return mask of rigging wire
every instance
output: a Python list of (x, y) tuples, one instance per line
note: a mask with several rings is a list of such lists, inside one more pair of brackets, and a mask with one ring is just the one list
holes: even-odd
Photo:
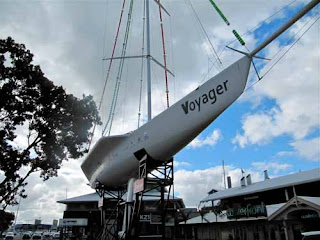
[[(247, 31), (243, 34), (239, 35), (242, 37), (245, 36), (251, 32), (252, 32), (262, 25), (265, 22), (269, 20), (279, 13), (283, 11), (283, 10), (296, 2), (298, 0), (295, 0), (290, 3), (286, 5), (285, 5), (280, 9), (273, 14), (271, 15), (267, 18), (258, 23), (257, 25)], [(227, 46), (228, 46), (232, 44), (236, 41), (238, 40), (236, 39), (233, 40), (226, 45)]]
[[(173, 72), (175, 72), (174, 59), (173, 42), (172, 35), (172, 26), (171, 15), (169, 19), (170, 23), (170, 36), (171, 58), (172, 68)], [(177, 77), (173, 76), (173, 90), (174, 88), (173, 97), (173, 102), (175, 102), (176, 98), (176, 78)], [(174, 184), (172, 184), (172, 194), (173, 198), (171, 199), (175, 199), (175, 193)], [(172, 172), (174, 173), (174, 165), (173, 163), (174, 159), (173, 158), (172, 165)], [(171, 10), (171, 2), (173, 1), (169, 1), (169, 7)], [(176, 210), (176, 204), (174, 204), (174, 210)], [(173, 173), (172, 176), (172, 180), (174, 179), (174, 175)]]
[[(245, 47), (248, 52), (250, 52), (250, 51), (243, 41), (243, 39), (241, 42), (241, 36), (243, 37), (244, 36), (248, 34), (248, 33), (253, 31), (262, 25), (262, 24), (270, 19), (280, 12), (281, 12), (286, 8), (296, 2), (298, 0), (295, 0), (290, 3), (284, 6), (273, 14), (264, 20), (259, 23), (254, 27), (252, 28), (244, 34), (242, 35), (239, 35), (234, 29), (233, 32), (237, 39), (234, 40), (226, 46), (233, 44), (231, 43), (233, 43), (237, 40)], [(255, 63), (253, 59), (252, 61), (252, 64), (255, 72), (259, 80), (261, 80), (263, 76), (260, 77), (259, 72)], [(282, 49), (280, 49), (279, 53)]]
[[(104, 85), (98, 108), (98, 111), (102, 110), (101, 109), (102, 104), (106, 88), (110, 73), (114, 55), (117, 44), (118, 36), (119, 36), (120, 28), (122, 20), (126, 0), (123, 0), (120, 16), (115, 38), (112, 52), (106, 77)], [(94, 134), (96, 128), (96, 124), (95, 122), (93, 129), (90, 141), (89, 142), (88, 150), (90, 149), (92, 142)]]
[(154, 79), (154, 87), (159, 90), (154, 92), (156, 93), (154, 94), (158, 94), (159, 98), (158, 96), (159, 102), (157, 103), (161, 104), (161, 109), (165, 109), (166, 107), (166, 105), (163, 99), (161, 94), (162, 90), (160, 81), (158, 80), (161, 79), (158, 74), (152, 66), (151, 70), (153, 78), (151, 79)]
[[(205, 80), (213, 68), (214, 66), (214, 65), (213, 63), (210, 67), (208, 66), (209, 67), (207, 73), (200, 82), (199, 85), (200, 86)], [(211, 59), (210, 62), (212, 63)], [(209, 63), (208, 64), (209, 66)]]
[[(194, 20), (196, 21), (192, 21), (192, 22), (194, 26), (198, 32), (198, 34), (201, 38), (204, 41), (202, 42), (206, 41), (206, 37), (202, 35), (204, 35), (202, 28), (201, 30), (198, 23), (195, 22), (197, 21), (194, 13), (191, 9), (190, 5), (187, 0), (184, 0), (185, 3), (190, 13), (195, 19)], [(213, 53), (211, 49), (210, 48), (210, 53), (209, 50), (206, 48), (204, 48), (204, 50), (208, 58), (209, 56), (209, 59), (212, 54), (213, 56)], [(220, 65), (216, 64), (218, 65), (215, 65), (216, 69), (220, 72)], [(218, 61), (215, 57), (215, 61), (213, 62), (217, 63)]]
[[(123, 109), (122, 115), (122, 120), (121, 131), (123, 131), (125, 123), (126, 115), (126, 110), (127, 104), (124, 104), (123, 108), (122, 107), (118, 105), (120, 109)], [(127, 79), (129, 80), (125, 81), (125, 92), (123, 100), (123, 103), (126, 103), (127, 102), (128, 90), (128, 84), (130, 79), (128, 78)], [(126, 68), (125, 75), (126, 76), (128, 77), (129, 75), (129, 69), (128, 64), (126, 64)], [(130, 43), (129, 45), (129, 51), (130, 49)]]
[[(262, 77), (247, 88), (244, 90), (246, 91), (250, 89), (251, 88), (265, 77), (274, 67), (274, 66), (278, 64), (283, 58), (295, 45), (311, 28), (320, 18), (320, 16), (318, 16), (314, 22), (304, 31), (300, 37), (296, 39), (294, 43), (287, 49), (273, 65), (266, 71)], [(294, 38), (310, 21), (310, 20), (292, 37)], [(289, 42), (293, 39), (291, 37), (288, 42)], [(278, 51), (280, 52), (283, 48)], [(276, 56), (278, 54), (277, 52)]]
[(132, 14), (133, 4), (133, 0), (131, 0), (130, 3), (126, 28), (125, 33), (123, 45), (121, 55), (120, 63), (118, 69), (118, 73), (116, 78), (116, 82), (112, 99), (112, 103), (111, 103), (109, 115), (108, 120), (103, 130), (104, 135), (109, 124), (110, 122), (109, 132), (108, 130), (108, 135), (110, 135), (111, 130), (114, 116), (114, 112), (116, 107), (117, 100), (119, 92), (120, 86), (123, 70), (124, 63), (125, 61), (126, 51), (128, 40)]
[[(121, 23), (122, 17), (124, 11), (125, 1), (127, 0), (124, 0), (122, 6), (121, 14), (116, 36), (112, 53), (110, 60), (108, 71), (105, 83), (103, 88), (103, 92), (100, 100), (98, 109), (100, 111), (103, 100), (107, 83), (109, 76), (113, 58), (116, 46)], [(198, 21), (208, 40), (214, 52), (216, 57), (216, 61), (215, 62), (219, 61), (222, 65), (222, 63), (220, 59), (221, 56), (225, 50), (225, 47), (222, 51), (219, 55), (218, 55), (213, 46), (199, 18), (194, 9), (190, 0), (189, 0), (191, 8), (192, 8)], [(298, 0), (295, 0), (283, 7), (275, 13), (266, 19), (265, 21), (271, 18), (287, 7), (291, 5), (297, 1)], [(281, 57), (261, 78), (265, 76), (281, 59), (293, 46), (293, 44)], [(140, 91), (139, 111), (139, 115), (138, 126), (139, 126), (141, 112), (141, 89)], [(256, 26), (251, 29), (241, 36), (243, 36), (247, 34), (262, 25), (263, 22), (261, 22)], [(93, 130), (93, 131), (89, 145), (89, 150), (90, 148), (91, 142), (93, 137), (96, 126), (96, 124), (95, 123)], [(120, 83), (116, 85), (117, 89), (117, 95), (119, 91), (119, 87)], [(113, 116), (115, 115), (112, 115), (111, 126), (110, 125), (109, 135), (110, 133), (112, 124)], [(207, 76), (213, 67), (213, 64), (205, 77)], [(227, 45), (229, 45), (236, 41), (237, 40), (234, 40)], [(107, 123), (106, 126), (103, 132), (103, 135), (107, 126)], [(161, 15), (161, 7), (159, 10)], [(142, 82), (141, 84), (141, 88), (142, 90)], [(276, 56), (281, 50), (275, 55)], [(115, 102), (116, 104), (116, 99)]]
[[(139, 98), (138, 116), (138, 128), (140, 127), (141, 111), (142, 93), (143, 78), (144, 66), (144, 58), (141, 58), (141, 66), (140, 81)], [(143, 57), (144, 53), (144, 49), (145, 35), (145, 30), (146, 12), (146, 0), (144, 0), (143, 11), (143, 24), (142, 39), (142, 43), (141, 54)]]
[(259, 80), (263, 79), (262, 78), (261, 76), (260, 78), (259, 72), (254, 61), (253, 60), (252, 58), (251, 62), (253, 66), (255, 72)]
[[(172, 32), (172, 21), (171, 17), (172, 19), (171, 15), (169, 18), (170, 28), (170, 40), (171, 56), (170, 54), (171, 58), (172, 71), (173, 73), (175, 72), (174, 55), (173, 41)], [(176, 78), (177, 77), (173, 76), (173, 102), (175, 102), (176, 98)], [(169, 1), (169, 7), (171, 10), (171, 1)]]
[[(305, 32), (303, 32), (303, 34), (290, 46), (284, 53), (265, 73), (261, 78), (262, 78), (269, 73), (278, 62), (287, 54), (300, 39), (305, 35), (308, 30), (310, 30), (313, 25), (319, 20), (320, 16), (318, 16), (316, 20), (307, 28)], [(307, 25), (305, 23), (305, 26), (303, 28)]]
[(165, 75), (166, 92), (167, 108), (169, 108), (169, 96), (168, 79), (167, 67), (166, 52), (165, 43), (164, 34), (163, 21), (162, 16), (162, 12), (160, 0), (158, 0), (159, 11), (160, 23), (161, 32), (162, 40), (162, 45), (163, 53), (164, 63), (165, 71), (164, 69)]
[[(215, 62), (211, 62), (213, 61), (209, 58), (208, 58), (209, 60), (212, 64), (208, 70), (208, 71), (204, 77), (202, 79), (199, 84), (199, 86), (205, 81), (207, 77), (210, 73), (215, 65), (214, 65), (217, 61), (216, 59)], [(221, 58), (227, 48), (225, 46), (218, 55), (219, 55), (219, 58)]]
[(294, 40), (297, 35), (316, 17), (311, 17), (293, 36), (287, 41), (285, 46), (284, 46), (278, 51), (277, 52), (277, 53), (272, 56), (271, 59), (275, 58), (285, 47), (289, 43)]
[(110, 108), (110, 112), (108, 122), (107, 121), (106, 126), (107, 128), (109, 121), (110, 123), (110, 128), (109, 126), (108, 136), (110, 136), (111, 131), (117, 103), (122, 76), (125, 59), (127, 47), (128, 40), (129, 38), (129, 34), (130, 30), (132, 13), (133, 5), (133, 0), (131, 0), (128, 15), (127, 23), (124, 40), (121, 56), (122, 58), (119, 65), (115, 88), (114, 91), (112, 102), (112, 108)]
[[(127, 102), (129, 94), (128, 93), (128, 87), (129, 85), (129, 90), (130, 92), (130, 87), (132, 79), (131, 79), (129, 74), (130, 70), (131, 69), (128, 61), (127, 60), (124, 64), (124, 68), (125, 68), (123, 77), (127, 80), (125, 82), (124, 93), (122, 99), (123, 99), (121, 105), (117, 104), (119, 110), (122, 110), (122, 117), (121, 132), (122, 132), (127, 129), (126, 128), (127, 126), (126, 125), (127, 115), (126, 117), (128, 106)], [(131, 52), (131, 50), (134, 46), (134, 42), (133, 41), (129, 41), (128, 44), (126, 52)], [(131, 20), (131, 24), (133, 27), (134, 23), (134, 18), (132, 18)], [(132, 29), (134, 28), (130, 28), (130, 34), (132, 33)], [(116, 112), (115, 115), (115, 116), (119, 116)], [(120, 91), (123, 89), (122, 87)]]
[[(217, 12), (218, 14), (226, 24), (227, 26), (231, 27), (229, 22), (226, 17), (214, 1), (215, 0), (209, 0), (209, 1), (214, 8)], [(235, 29), (232, 29), (232, 32), (233, 34), (243, 47), (244, 45), (245, 47), (245, 42)]]
[[(284, 6), (273, 14), (259, 23), (255, 26), (242, 35), (238, 34), (236, 30), (233, 30), (232, 32), (236, 38), (233, 41), (229, 42), (223, 50), (221, 54), (225, 51), (226, 47), (227, 47), (232, 44), (236, 41), (238, 40), (246, 49), (249, 53), (250, 51), (243, 40), (242, 37), (253, 31), (263, 24), (266, 20), (267, 21), (283, 10), (297, 1), (298, 0), (295, 0), (290, 3)], [(230, 23), (229, 22), (218, 7), (216, 5), (213, 0), (209, 0), (213, 5), (216, 10), (221, 17), (226, 23), (229, 27)], [(261, 77), (260, 76), (258, 70), (254, 61), (252, 61), (252, 64), (256, 74), (257, 74), (258, 79), (260, 80), (263, 78)]]
[[(217, 52), (214, 47), (204, 27), (198, 15), (195, 10), (191, 1), (192, 0), (188, 0), (190, 6), (195, 16), (198, 21), (200, 26), (206, 37), (210, 45), (216, 59), (220, 64), (222, 67), (222, 62), (217, 53)], [(219, 68), (218, 69), (220, 72)]]
[[(109, 1), (106, 1), (105, 13), (104, 20), (104, 24), (103, 41), (103, 46), (101, 56), (102, 54), (101, 59), (104, 59), (106, 54), (105, 55), (106, 51), (107, 37), (108, 24), (109, 8)], [(101, 61), (101, 79), (105, 79), (104, 78), (106, 75), (106, 71), (105, 62), (103, 61)], [(104, 109), (105, 111), (104, 107), (101, 107), (100, 112), (101, 120), (103, 123), (105, 119), (104, 118), (105, 116)]]
[[(216, 59), (215, 62), (211, 62), (213, 61), (209, 58), (208, 58), (212, 64), (208, 70), (208, 71), (201, 81), (200, 80), (199, 86), (205, 81), (207, 77), (210, 73), (215, 65), (214, 65), (217, 61)], [(219, 58), (221, 58), (227, 48), (225, 46), (218, 55), (219, 55)]]

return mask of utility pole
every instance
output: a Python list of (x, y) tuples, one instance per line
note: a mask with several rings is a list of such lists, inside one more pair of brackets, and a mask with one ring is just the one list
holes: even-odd
[(226, 188), (226, 178), (225, 171), (224, 160), (222, 160), (223, 170), (223, 175), (224, 185), (225, 190)]
[(148, 104), (147, 102), (148, 110), (148, 120), (149, 122), (152, 118), (152, 105), (151, 86), (151, 53), (150, 34), (150, 21), (149, 4), (149, 0), (145, 0), (146, 2), (146, 33), (147, 51), (147, 94)]
[(16, 212), (14, 226), (14, 231), (15, 233), (15, 229), (18, 217), (20, 207), (21, 199), (21, 195), (20, 197), (17, 210)]

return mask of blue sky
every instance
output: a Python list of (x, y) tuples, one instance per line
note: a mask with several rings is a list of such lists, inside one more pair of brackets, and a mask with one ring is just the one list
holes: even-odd
[[(222, 159), (226, 167), (226, 173), (232, 177), (233, 185), (239, 185), (241, 176), (241, 169), (253, 175), (253, 181), (263, 181), (263, 171), (268, 170), (271, 177), (279, 176), (320, 167), (320, 140), (319, 129), (320, 123), (319, 74), (319, 32), (312, 35), (308, 32), (261, 81), (245, 92), (241, 98), (237, 101), (222, 114), (201, 134), (200, 139), (210, 138), (213, 131), (219, 130), (220, 136), (214, 143), (205, 145), (201, 147), (187, 147), (175, 156), (175, 160), (184, 164), (177, 164), (176, 171), (178, 186), (176, 191), (183, 197), (187, 199), (185, 203), (193, 205), (196, 200), (206, 196), (198, 197), (202, 192), (208, 191), (212, 188), (223, 189), (222, 178)], [(257, 54), (271, 59), (280, 49), (284, 48), (276, 57), (269, 62), (264, 60), (254, 60), (261, 77), (267, 70), (291, 45), (319, 15), (319, 6), (282, 35), (269, 47)], [(269, 23), (264, 22), (254, 32), (243, 37), (246, 42), (249, 38), (249, 49), (253, 50), (252, 37), (257, 45), (264, 40), (289, 18), (302, 8), (306, 4), (301, 2), (286, 8), (280, 15), (275, 15)], [(252, 85), (258, 79), (252, 68), (248, 86)], [(310, 38), (315, 38), (315, 43), (309, 49), (307, 44), (311, 44)], [(319, 24), (315, 24), (311, 30), (315, 32), (319, 29)], [(308, 59), (314, 52), (318, 52), (317, 56), (312, 60)], [(305, 23), (306, 27), (299, 34), (295, 35)], [(243, 50), (238, 43), (232, 47)], [(197, 197), (189, 197), (191, 192), (195, 192)], [(314, 123), (310, 124), (309, 118), (314, 118)], [(301, 133), (299, 128), (305, 128)], [(308, 111), (311, 107), (314, 111)], [(310, 23), (306, 24), (311, 17)], [(309, 68), (310, 72), (305, 70)]]
[[(201, 148), (194, 148), (188, 147), (184, 149), (176, 155), (175, 160), (178, 161), (190, 163), (190, 166), (183, 166), (184, 169), (192, 170), (199, 169), (205, 169), (209, 167), (220, 166), (222, 161), (227, 165), (231, 165), (237, 168), (249, 169), (252, 168), (252, 162), (279, 162), (291, 165), (291, 167), (281, 172), (281, 175), (301, 170), (306, 170), (319, 167), (319, 161), (308, 161), (296, 154), (289, 154), (282, 156), (277, 153), (283, 152), (291, 152), (295, 149), (290, 145), (292, 138), (289, 134), (284, 134), (274, 138), (266, 144), (258, 145), (253, 145), (242, 148), (233, 143), (232, 140), (241, 129), (243, 116), (252, 113), (256, 113), (277, 107), (277, 103), (275, 99), (264, 97), (257, 108), (254, 108), (251, 102), (243, 101), (237, 101), (212, 123), (201, 135), (202, 138), (209, 136), (213, 130), (218, 129), (222, 132), (222, 138), (213, 146), (205, 146)], [(273, 20), (267, 23), (264, 23), (253, 32), (253, 36), (258, 39), (257, 44), (261, 43), (265, 39), (258, 36), (266, 36), (271, 34), (290, 17), (303, 7), (304, 4), (300, 4), (284, 9), (282, 18), (273, 18)], [(293, 43), (295, 39), (289, 42), (288, 41), (292, 36), (287, 32), (277, 39), (279, 46), (287, 46)], [(313, 129), (311, 133), (306, 136), (306, 138), (312, 138), (319, 137), (319, 126)], [(307, 14), (307, 17), (314, 16), (319, 12), (319, 7), (311, 13)], [(259, 70), (267, 63), (262, 59), (258, 64), (260, 63)], [(265, 49), (257, 55), (265, 57)], [(275, 72), (281, 70), (277, 66), (271, 71)], [(268, 81), (267, 77), (261, 81)], [(257, 77), (254, 76), (254, 81), (257, 81)], [(319, 102), (314, 103), (319, 105)], [(179, 166), (176, 168), (179, 170)]]
[[(253, 181), (262, 180), (262, 171), (267, 167), (272, 177), (319, 167), (319, 146), (320, 106), (319, 81), (320, 77), (319, 20), (308, 32), (262, 81), (252, 87), (205, 130), (195, 142), (176, 155), (175, 190), (184, 200), (187, 206), (196, 206), (211, 188), (222, 188), (222, 177), (221, 161), (225, 161), (227, 175), (232, 176), (234, 185), (238, 184), (241, 176), (241, 168), (253, 175)], [(34, 55), (35, 64), (39, 64), (48, 78), (58, 85), (62, 85), (68, 92), (80, 97), (84, 94), (92, 94), (97, 102), (100, 98), (107, 68), (107, 62), (100, 59), (110, 56), (121, 5), (121, 1), (70, 1), (66, 0), (46, 1), (11, 1), (3, 0), (0, 6), (0, 38), (11, 36), (18, 42), (24, 43)], [(176, 79), (170, 78), (171, 102), (176, 101), (198, 86), (208, 71), (208, 58), (214, 59), (208, 44), (185, 0), (163, 0), (162, 2), (171, 13), (171, 20), (164, 14), (164, 24), (167, 43), (168, 65), (175, 73)], [(26, 189), (29, 197), (21, 202), (19, 222), (41, 217), (44, 222), (51, 223), (53, 219), (62, 218), (64, 206), (55, 202), (65, 198), (67, 188), (69, 198), (92, 192), (80, 167), (83, 159), (67, 161), (63, 164), (58, 177), (42, 182), (36, 174), (30, 177), (28, 185)], [(207, 0), (191, 0), (211, 40), (218, 51), (222, 51), (226, 44), (234, 40), (231, 30), (236, 29), (241, 35), (292, 1), (291, 0), (245, 1), (215, 0), (230, 21), (232, 28), (226, 26)], [(137, 129), (137, 100), (139, 85), (136, 81), (139, 77), (140, 63), (129, 60), (124, 67), (123, 83), (119, 97), (118, 111), (115, 120), (113, 134), (121, 134)], [(250, 50), (308, 1), (297, 0), (291, 7), (273, 17), (271, 21), (262, 25), (253, 33), (243, 36)], [(128, 48), (128, 55), (139, 55), (141, 50), (141, 1), (136, 1), (133, 19), (131, 37)], [(165, 94), (163, 72), (153, 66), (154, 87), (153, 110), (157, 114), (165, 109)], [(260, 54), (267, 57), (273, 56), (283, 44), (306, 23), (308, 16), (296, 24), (286, 34)], [(161, 37), (157, 18), (152, 18), (152, 29), (158, 30), (152, 34), (152, 52), (158, 60), (162, 60)], [(226, 49), (221, 57), (224, 68), (240, 58), (240, 54)], [(20, 128), (16, 144), (21, 146), (27, 141)], [(103, 119), (107, 119), (109, 97), (107, 97), (101, 113)], [(273, 62), (268, 62), (266, 69), (263, 64), (267, 62), (256, 60), (262, 75)], [(111, 96), (114, 87), (111, 80), (105, 96)], [(150, 0), (152, 9), (151, 14), (158, 14), (154, 2)], [(218, 71), (214, 68), (209, 74), (211, 78)], [(94, 139), (99, 140), (101, 134), (98, 130)], [(231, 46), (244, 51), (237, 43)], [(257, 79), (253, 73), (250, 83)], [(312, 14), (319, 14), (319, 6)], [(141, 111), (146, 114), (145, 103)]]

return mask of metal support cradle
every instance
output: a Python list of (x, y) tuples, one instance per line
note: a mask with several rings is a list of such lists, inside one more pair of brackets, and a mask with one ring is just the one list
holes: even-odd
[[(165, 228), (168, 210), (173, 212), (175, 208), (174, 202), (173, 205), (170, 198), (170, 192), (172, 191), (173, 179), (173, 159), (164, 162), (155, 160), (146, 154), (139, 162), (139, 179), (135, 182), (139, 185), (138, 189), (136, 186), (134, 191), (136, 195), (132, 213), (131, 221), (126, 239), (166, 239)], [(146, 201), (149, 198), (156, 203), (152, 206), (148, 206)], [(165, 199), (165, 194), (167, 194), (167, 199)]]

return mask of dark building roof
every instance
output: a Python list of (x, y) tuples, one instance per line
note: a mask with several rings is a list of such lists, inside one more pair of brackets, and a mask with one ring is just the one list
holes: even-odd
[(234, 197), (247, 195), (272, 190), (284, 188), (290, 186), (320, 181), (320, 168), (310, 170), (296, 173), (284, 176), (253, 183), (249, 185), (231, 188), (221, 191), (210, 194), (200, 202), (204, 202), (224, 199)]
[[(96, 202), (98, 202), (100, 198), (98, 194), (96, 193), (90, 193), (92, 194), (88, 194), (75, 197), (57, 201), (59, 203), (65, 204), (74, 203)], [(154, 191), (150, 191), (147, 196), (144, 196), (143, 199), (145, 201), (149, 201), (158, 200), (160, 195), (160, 192), (153, 190)], [(111, 198), (111, 196), (110, 195), (106, 193), (105, 196), (105, 198)], [(168, 199), (168, 195), (166, 192), (164, 195), (164, 199)], [(175, 200), (182, 201), (182, 199), (180, 198), (174, 197)], [(172, 198), (173, 200), (173, 195), (169, 195), (171, 200)], [(123, 199), (127, 198), (125, 196), (124, 194)]]

